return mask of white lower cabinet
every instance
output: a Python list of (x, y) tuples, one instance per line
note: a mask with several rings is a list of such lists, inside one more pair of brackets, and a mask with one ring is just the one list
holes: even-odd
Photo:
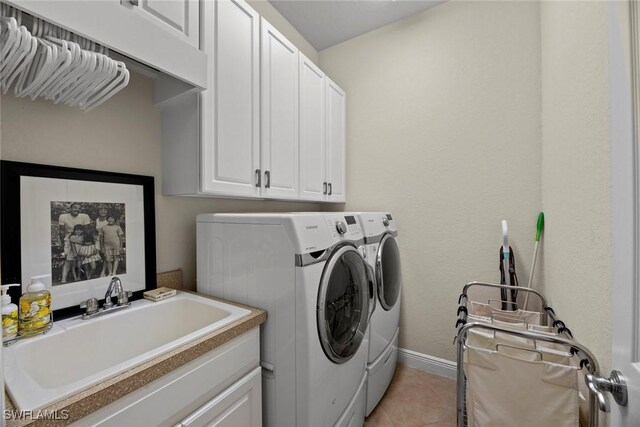
[(175, 427), (207, 427), (211, 426), (220, 427), (236, 427), (240, 426), (251, 427), (258, 427), (262, 425), (261, 406), (261, 368), (258, 367), (226, 390), (179, 423)]
[(75, 426), (191, 426), (241, 426), (256, 427), (262, 425), (261, 372), (259, 365), (259, 326), (250, 331), (207, 353), (177, 369), (111, 403), (74, 423)]

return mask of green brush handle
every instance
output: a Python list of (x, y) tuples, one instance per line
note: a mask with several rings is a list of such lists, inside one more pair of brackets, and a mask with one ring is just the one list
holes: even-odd
[(537, 229), (535, 241), (538, 242), (540, 239), (544, 226), (544, 216), (543, 212), (540, 212), (537, 223)]

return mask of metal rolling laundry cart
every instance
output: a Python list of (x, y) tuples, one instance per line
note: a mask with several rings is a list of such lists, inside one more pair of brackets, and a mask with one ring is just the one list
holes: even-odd
[(535, 295), (540, 299), (542, 309), (538, 312), (521, 310), (514, 304), (510, 310), (503, 310), (486, 303), (470, 300), (468, 290), (473, 287), (494, 288), (498, 291), (510, 291), (517, 287), (490, 283), (472, 282), (464, 286), (459, 299), (456, 340), (457, 348), (457, 427), (514, 426), (524, 427), (543, 426), (580, 426), (580, 396), (579, 377), (584, 376), (588, 396), (585, 426), (598, 427), (600, 412), (610, 412), (609, 402), (605, 392), (610, 392), (617, 401), (626, 401), (626, 389), (617, 386), (615, 381), (601, 377), (597, 359), (587, 347), (575, 341), (571, 332), (548, 305), (545, 296), (533, 289), (521, 288), (517, 290)]

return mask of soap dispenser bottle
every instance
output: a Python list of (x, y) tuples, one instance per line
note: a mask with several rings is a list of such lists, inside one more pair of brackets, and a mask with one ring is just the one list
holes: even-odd
[(15, 338), (18, 332), (18, 305), (11, 303), (11, 298), (7, 293), (10, 287), (19, 286), (21, 284), (7, 284), (0, 286), (2, 294), (0, 298), (2, 322), (2, 337), (3, 341), (8, 341)]
[(51, 314), (50, 310), (51, 298), (51, 294), (45, 290), (45, 285), (42, 280), (48, 277), (48, 275), (41, 276), (33, 276), (27, 290), (20, 299), (19, 304), (20, 311), (19, 314), (19, 333), (21, 336), (26, 335), (33, 335), (46, 330), (51, 322)]

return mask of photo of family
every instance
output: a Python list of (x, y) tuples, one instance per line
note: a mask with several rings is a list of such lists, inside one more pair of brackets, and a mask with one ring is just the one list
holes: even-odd
[(82, 281), (102, 277), (126, 274), (126, 246), (125, 242), (126, 228), (125, 203), (70, 202), (51, 201), (51, 236), (52, 282), (53, 286)]

